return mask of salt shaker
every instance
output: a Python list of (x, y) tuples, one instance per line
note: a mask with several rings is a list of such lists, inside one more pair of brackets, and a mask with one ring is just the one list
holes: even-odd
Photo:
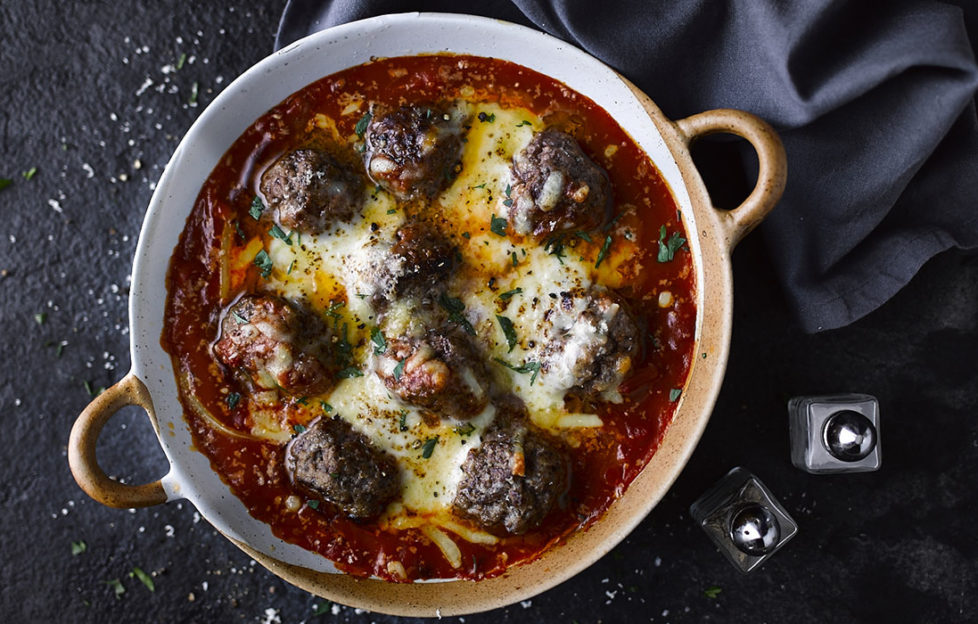
[(788, 403), (791, 462), (798, 468), (814, 474), (846, 473), (876, 471), (881, 464), (879, 409), (877, 400), (872, 396), (864, 394), (841, 394), (837, 395), (792, 398)]
[(764, 484), (754, 475), (742, 467), (735, 467), (691, 505), (690, 514), (732, 564), (744, 573), (754, 570), (778, 550), (798, 532), (797, 524)]

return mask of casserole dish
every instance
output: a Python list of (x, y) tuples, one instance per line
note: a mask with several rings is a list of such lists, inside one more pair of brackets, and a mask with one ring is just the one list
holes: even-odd
[[(537, 594), (584, 569), (620, 541), (663, 496), (690, 455), (707, 422), (721, 383), (729, 345), (732, 295), (729, 255), (735, 243), (761, 220), (779, 198), (785, 178), (785, 155), (773, 131), (764, 122), (739, 111), (715, 110), (672, 123), (633, 85), (593, 58), (549, 36), (519, 26), (481, 18), (435, 14), (408, 14), (381, 17), (349, 24), (313, 35), (265, 59), (236, 80), (204, 111), (175, 152), (158, 185), (144, 221), (134, 261), (130, 306), (132, 370), (123, 380), (95, 399), (78, 418), (69, 441), (69, 461), (77, 481), (90, 496), (110, 506), (124, 507), (148, 506), (179, 498), (188, 498), (219, 531), (277, 575), (320, 596), (359, 608), (402, 615), (454, 615), (506, 605)], [(310, 82), (377, 57), (393, 57), (446, 52), (504, 59), (548, 75), (591, 99), (613, 116), (654, 162), (671, 189), (690, 237), (688, 244), (693, 263), (697, 314), (695, 357), (673, 422), (667, 427), (657, 453), (602, 518), (529, 563), (511, 568), (504, 575), (480, 581), (477, 593), (467, 581), (394, 584), (339, 574), (331, 561), (273, 536), (269, 526), (253, 518), (211, 468), (207, 458), (196, 450), (179, 401), (171, 358), (161, 347), (168, 262), (202, 183), (235, 139), (264, 112)], [(115, 411), (127, 404), (141, 405), (149, 414), (172, 469), (161, 480), (140, 486), (124, 485), (108, 479), (95, 460), (95, 442), (102, 426)], [(758, 152), (759, 182), (744, 204), (729, 212), (715, 211), (689, 156), (688, 144), (701, 135), (724, 131), (746, 137)]]

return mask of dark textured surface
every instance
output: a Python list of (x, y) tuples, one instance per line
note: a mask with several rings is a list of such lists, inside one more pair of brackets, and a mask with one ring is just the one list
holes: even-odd
[[(68, 472), (64, 451), (71, 422), (90, 399), (84, 382), (96, 389), (120, 379), (128, 368), (127, 278), (142, 216), (162, 167), (189, 124), (224, 85), (271, 49), (280, 3), (61, 3), (0, 3), (0, 176), (15, 182), (0, 192), (0, 286), (4, 371), (0, 397), (4, 426), (2, 441), (0, 611), (7, 622), (393, 622), (395, 618), (341, 608), (316, 617), (312, 608), (325, 602), (295, 589), (263, 570), (219, 535), (185, 502), (129, 512), (102, 507), (80, 492)], [(806, 336), (790, 315), (760, 236), (750, 236), (735, 255), (736, 309), (732, 357), (714, 417), (696, 453), (668, 496), (624, 543), (586, 572), (525, 604), (463, 620), (478, 623), (521, 622), (962, 622), (978, 620), (978, 424), (978, 259), (953, 252), (936, 257), (891, 302), (847, 329)], [(868, 392), (880, 398), (884, 458), (881, 472), (851, 476), (812, 476), (791, 468), (788, 454), (785, 403), (794, 394)], [(728, 564), (687, 516), (688, 504), (735, 464), (750, 468), (775, 492), (800, 524), (800, 534), (756, 573), (743, 578)], [(139, 482), (162, 474), (166, 464), (143, 414), (131, 409), (108, 423), (99, 455), (110, 473)], [(730, 190), (717, 200), (731, 203), (744, 175), (729, 171), (714, 178)], [(701, 162), (728, 164), (729, 146), (705, 150)], [(153, 575), (154, 593), (128, 575), (135, 566)], [(185, 52), (188, 57), (180, 71), (163, 72)], [(106, 581), (115, 579), (126, 587), (119, 599)], [(189, 106), (193, 83), (199, 85), (199, 106)], [(71, 543), (85, 541), (87, 551), (73, 557)], [(51, 342), (67, 341), (60, 358)], [(20, 173), (37, 166), (37, 174), (28, 181)], [(722, 590), (713, 599), (703, 593), (711, 586)], [(154, 84), (137, 94), (148, 77)]]

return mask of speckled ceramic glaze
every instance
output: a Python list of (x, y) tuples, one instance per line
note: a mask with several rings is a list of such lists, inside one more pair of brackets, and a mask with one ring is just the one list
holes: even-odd
[[(69, 462), (78, 484), (94, 499), (115, 507), (147, 506), (182, 498), (189, 499), (216, 528), (275, 574), (320, 596), (354, 607), (400, 615), (427, 616), (462, 614), (503, 606), (535, 595), (582, 571), (626, 536), (661, 499), (688, 460), (707, 422), (719, 390), (727, 358), (731, 327), (732, 288), (729, 255), (734, 246), (778, 202), (785, 180), (785, 153), (769, 125), (746, 113), (728, 110), (709, 111), (675, 122), (666, 119), (649, 98), (607, 66), (564, 42), (531, 29), (496, 20), (449, 14), (407, 14), (384, 16), (332, 28), (306, 38), (261, 61), (228, 86), (201, 115), (179, 145), (158, 184), (144, 221), (135, 256), (130, 301), (132, 370), (123, 380), (95, 399), (78, 418), (69, 441)], [(670, 186), (684, 219), (695, 269), (697, 289), (696, 357), (674, 421), (666, 430), (659, 450), (623, 495), (593, 527), (574, 534), (533, 562), (514, 567), (502, 576), (478, 582), (479, 591), (473, 591), (473, 581), (424, 582), (400, 584), (354, 578), (338, 572), (327, 559), (276, 538), (267, 525), (252, 518), (193, 445), (179, 400), (171, 360), (161, 347), (168, 261), (204, 180), (233, 141), (263, 113), (310, 82), (371, 59), (437, 52), (453, 52), (506, 59), (553, 77), (594, 100), (614, 117), (647, 153)], [(123, 485), (108, 478), (95, 461), (95, 443), (102, 426), (115, 411), (126, 404), (138, 404), (148, 411), (170, 464), (170, 472), (158, 481), (140, 486)], [(713, 208), (687, 148), (695, 138), (714, 132), (734, 133), (748, 139), (759, 153), (759, 184), (740, 207), (724, 213)]]

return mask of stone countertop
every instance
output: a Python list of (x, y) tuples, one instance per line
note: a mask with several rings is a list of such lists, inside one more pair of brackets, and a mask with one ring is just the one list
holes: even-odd
[[(143, 215), (161, 170), (188, 126), (225, 85), (270, 51), (282, 2), (77, 3), (36, 0), (0, 4), (0, 125), (2, 132), (0, 175), (14, 183), (1, 191), (0, 289), (5, 367), (0, 395), (6, 429), (2, 441), (2, 613), (13, 622), (394, 622), (397, 618), (330, 604), (280, 581), (220, 536), (186, 501), (129, 511), (104, 508), (80, 492), (67, 469), (66, 444), (71, 423), (97, 390), (118, 381), (128, 368), (127, 278)], [(749, 236), (734, 255), (735, 327), (728, 373), (710, 424), (691, 461), (667, 496), (625, 541), (588, 570), (541, 596), (496, 612), (446, 620), (450, 622), (779, 622), (976, 621), (978, 612), (978, 418), (978, 257), (952, 251), (932, 260), (894, 300), (849, 328), (807, 336), (791, 318), (771, 271), (761, 235)], [(790, 466), (785, 402), (792, 396), (863, 391), (880, 399), (884, 466), (877, 473), (814, 477)], [(725, 561), (687, 514), (690, 503), (730, 468), (747, 466), (773, 490), (801, 526), (798, 536), (755, 573), (744, 577)], [(134, 482), (159, 477), (167, 465), (144, 414), (130, 407), (108, 423), (98, 449), (106, 471)], [(720, 204), (734, 203), (746, 186), (743, 171), (714, 175), (720, 162), (729, 167), (730, 148), (714, 145), (697, 154)], [(130, 574), (138, 567), (151, 576), (154, 592)]]

